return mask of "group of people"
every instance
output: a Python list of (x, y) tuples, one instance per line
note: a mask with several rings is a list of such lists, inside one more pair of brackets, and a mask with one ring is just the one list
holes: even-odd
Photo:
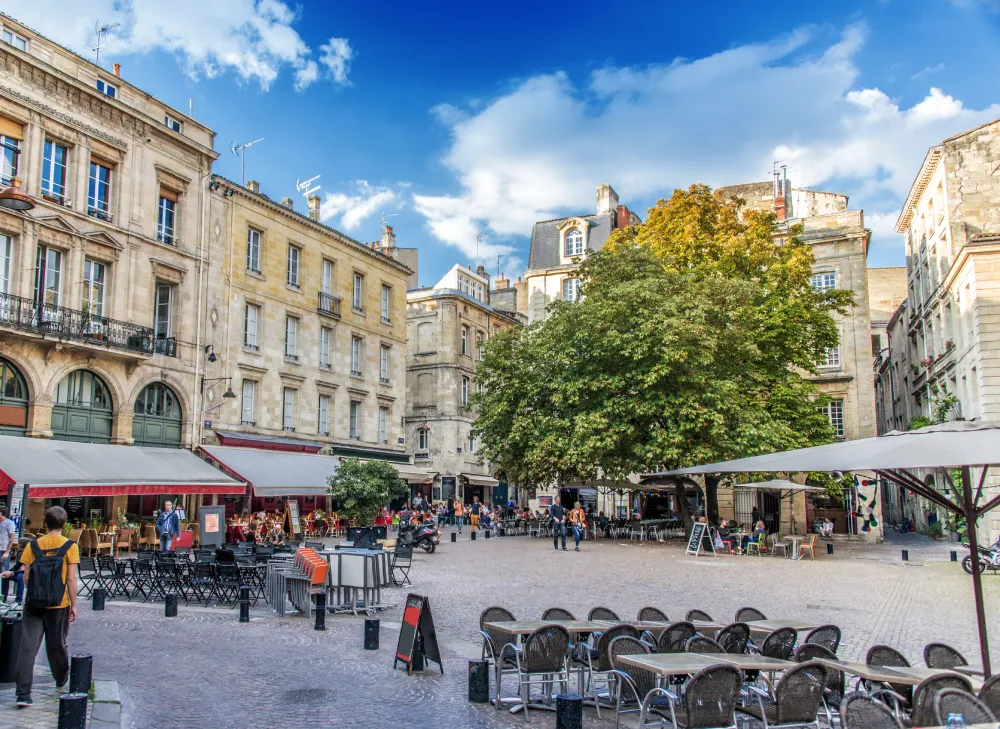
[(280, 546), (286, 542), (287, 536), (283, 528), (283, 519), (269, 517), (263, 512), (258, 512), (247, 522), (232, 517), (228, 520), (226, 532), (226, 543), (250, 542)]

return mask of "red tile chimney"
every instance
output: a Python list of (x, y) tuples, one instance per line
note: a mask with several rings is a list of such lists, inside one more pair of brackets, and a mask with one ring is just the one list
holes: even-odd
[(114, 63), (113, 66), (113, 72), (116, 77), (120, 77), (121, 65), (118, 63)]

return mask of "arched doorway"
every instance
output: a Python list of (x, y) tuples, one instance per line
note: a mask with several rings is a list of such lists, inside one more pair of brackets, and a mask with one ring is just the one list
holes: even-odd
[(87, 370), (77, 370), (68, 374), (58, 385), (51, 418), (51, 427), (54, 439), (80, 442), (101, 443), (110, 443), (112, 427), (112, 399), (105, 383), (95, 374)]
[(146, 386), (139, 394), (134, 404), (133, 426), (132, 433), (135, 446), (156, 447), (179, 447), (181, 443), (181, 410), (178, 398), (170, 387), (160, 382), (154, 382)]
[(28, 390), (25, 379), (14, 365), (5, 359), (0, 358), (0, 435), (24, 436), (26, 431), (28, 404)]

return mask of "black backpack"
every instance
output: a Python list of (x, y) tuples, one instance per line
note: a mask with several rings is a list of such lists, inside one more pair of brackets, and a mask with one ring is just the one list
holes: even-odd
[(64, 599), (66, 588), (62, 571), (65, 555), (76, 542), (69, 540), (57, 549), (42, 550), (35, 538), (30, 545), (34, 559), (31, 563), (27, 588), (25, 607), (30, 610), (41, 610), (58, 607)]

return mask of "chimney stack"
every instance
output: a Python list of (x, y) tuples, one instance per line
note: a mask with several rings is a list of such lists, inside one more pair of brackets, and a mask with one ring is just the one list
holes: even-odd
[(787, 177), (787, 168), (784, 164), (778, 169), (774, 169), (774, 206), (776, 218), (779, 222), (787, 220), (787, 200), (786, 198), (788, 190)]
[(501, 273), (494, 281), (494, 287), (497, 291), (509, 288), (510, 286), (510, 281)]
[(120, 77), (121, 75), (120, 70), (121, 72), (121, 65), (118, 63), (114, 63), (113, 66), (113, 72), (116, 77)]
[(251, 192), (256, 194), (260, 194), (260, 186), (258, 181), (252, 180), (246, 181), (246, 188)]
[(489, 280), (490, 277), (485, 268), (482, 264), (477, 265), (476, 273), (480, 276)]
[(605, 214), (614, 212), (619, 204), (619, 199), (618, 195), (609, 184), (601, 184), (597, 186), (596, 196), (597, 202), (597, 214)]
[(293, 201), (291, 197), (286, 197), (281, 199), (280, 204), (284, 207), (288, 209), (293, 209)]
[(320, 222), (321, 198), (317, 195), (311, 195), (307, 197), (308, 213), (309, 218), (317, 222)]
[(388, 225), (385, 225), (382, 235), (381, 242), (381, 247), (384, 249), (394, 248), (396, 244), (395, 242), (396, 238), (392, 226)]

